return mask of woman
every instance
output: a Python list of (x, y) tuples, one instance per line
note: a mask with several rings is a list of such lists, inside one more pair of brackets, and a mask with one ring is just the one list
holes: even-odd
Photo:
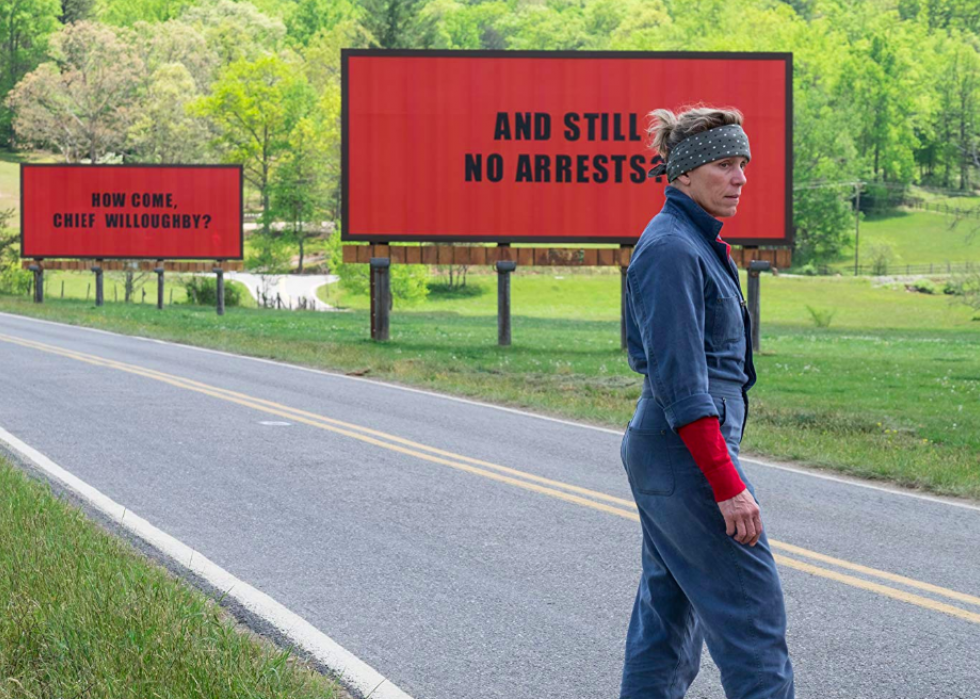
[(699, 107), (675, 115), (667, 110), (652, 111), (651, 144), (665, 160), (649, 174), (668, 176), (664, 208), (649, 224), (635, 247), (627, 273), (628, 295), (627, 330), (629, 367), (645, 376), (643, 392), (623, 440), (622, 457), (639, 511), (643, 535), (642, 574), (627, 636), (621, 699), (674, 699), (683, 697), (698, 671), (703, 640), (720, 670), (727, 699), (793, 699), (793, 674), (785, 641), (785, 615), (782, 590), (751, 485), (739, 465), (738, 452), (747, 413), (747, 391), (755, 383), (750, 327), (736, 268), (720, 235), (721, 219), (735, 215), (746, 180), (745, 169), (752, 156), (738, 110)]

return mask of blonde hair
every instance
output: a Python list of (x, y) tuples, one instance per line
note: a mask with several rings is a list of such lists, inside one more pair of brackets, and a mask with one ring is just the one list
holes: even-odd
[(666, 109), (655, 109), (647, 115), (652, 121), (646, 132), (649, 138), (648, 146), (653, 149), (666, 161), (672, 148), (685, 139), (692, 135), (719, 127), (734, 124), (743, 125), (743, 114), (737, 108), (714, 108), (701, 105), (686, 107), (678, 114)]

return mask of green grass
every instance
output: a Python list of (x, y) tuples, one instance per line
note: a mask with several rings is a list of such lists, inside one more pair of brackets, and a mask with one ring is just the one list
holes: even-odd
[[(870, 252), (873, 246), (888, 246), (891, 250), (889, 273), (900, 273), (905, 265), (937, 264), (937, 269), (947, 262), (971, 262), (980, 263), (980, 217), (961, 218), (957, 223), (956, 217), (933, 212), (917, 211), (901, 211), (882, 216), (868, 216), (861, 224), (860, 240), (862, 264), (871, 265)], [(843, 258), (853, 264), (853, 246)]]
[(120, 699), (159, 697), (322, 699), (345, 696), (333, 682), (303, 665), (289, 653), (237, 628), (229, 616), (200, 592), (190, 588), (85, 518), (82, 512), (53, 497), (48, 487), (32, 481), (0, 458), (0, 601), (0, 696), (30, 699), (46, 697), (114, 697)]
[[(751, 415), (743, 446), (748, 453), (790, 460), (944, 493), (980, 498), (980, 322), (972, 321), (972, 309), (951, 304), (947, 298), (872, 286), (870, 280), (847, 278), (766, 278), (762, 280), (762, 354), (756, 359), (760, 380), (752, 392)], [(618, 275), (515, 274), (513, 280), (513, 347), (496, 347), (496, 276), (472, 276), (469, 283), (483, 287), (483, 294), (457, 299), (437, 295), (415, 309), (393, 308), (391, 343), (371, 343), (365, 297), (343, 298), (354, 311), (329, 314), (237, 309), (218, 319), (208, 308), (175, 307), (163, 313), (144, 307), (109, 304), (100, 310), (79, 302), (55, 301), (39, 307), (20, 298), (0, 297), (0, 309), (347, 372), (351, 372), (615, 427), (626, 424), (640, 390), (640, 377), (630, 372), (619, 346), (619, 279)], [(807, 306), (836, 311), (829, 328), (816, 328)]]
[[(90, 272), (66, 271), (49, 271), (45, 273), (45, 298), (47, 299), (68, 299), (94, 301), (95, 291), (95, 275)], [(189, 275), (167, 274), (165, 278), (165, 304), (185, 304), (188, 296), (182, 283)], [(106, 302), (124, 302), (124, 273), (106, 272), (104, 278), (104, 298)], [(144, 282), (136, 290), (133, 302), (155, 306), (157, 297), (156, 274), (149, 272), (144, 274)], [(239, 288), (242, 307), (254, 308), (257, 304), (243, 283), (226, 279), (224, 284)]]

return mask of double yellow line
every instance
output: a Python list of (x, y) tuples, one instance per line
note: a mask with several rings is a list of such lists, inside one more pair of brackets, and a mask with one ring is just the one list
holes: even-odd
[[(557, 499), (635, 521), (640, 521), (636, 506), (633, 501), (436, 448), (383, 432), (182, 377), (130, 364), (0, 333), (0, 341), (102, 367), (122, 371), (192, 391), (337, 434), (385, 449), (466, 472)], [(980, 613), (867, 579), (878, 579), (980, 608), (980, 598), (903, 576), (872, 568), (771, 539), (770, 548), (799, 558), (774, 553), (775, 560), (780, 565), (952, 616), (980, 625)], [(798, 559), (807, 559), (865, 576), (859, 577)]]

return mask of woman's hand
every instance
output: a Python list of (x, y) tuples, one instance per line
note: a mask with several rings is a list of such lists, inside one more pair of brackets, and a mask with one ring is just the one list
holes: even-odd
[(746, 488), (736, 496), (724, 501), (717, 503), (726, 523), (726, 535), (733, 536), (740, 543), (755, 546), (763, 530), (758, 504)]

